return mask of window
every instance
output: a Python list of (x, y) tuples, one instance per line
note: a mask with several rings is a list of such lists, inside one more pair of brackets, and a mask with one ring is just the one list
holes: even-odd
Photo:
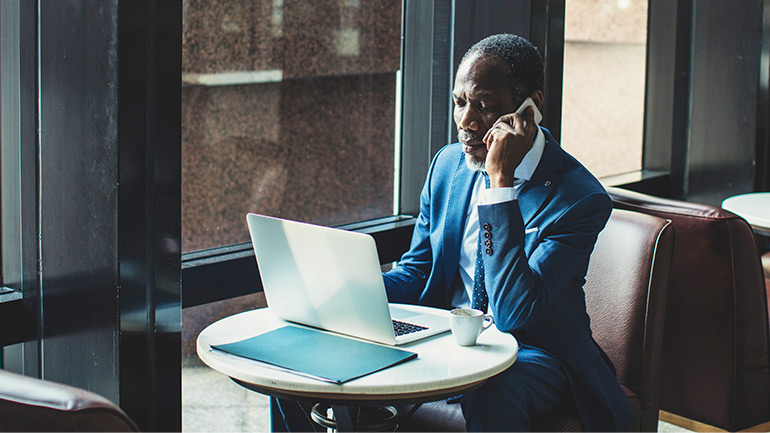
[[(216, 248), (249, 242), (245, 216), (248, 211), (331, 226), (335, 226), (394, 215), (395, 143), (397, 78), (401, 60), (401, 2), (382, 0), (183, 0), (182, 119), (182, 250), (193, 264), (183, 270), (185, 302), (195, 307), (183, 309), (183, 371), (186, 390), (184, 424), (201, 426), (209, 412), (195, 412), (195, 389), (211, 387), (211, 382), (202, 383), (206, 369), (196, 369), (195, 339), (202, 328), (222, 317), (266, 304), (259, 290), (255, 262), (249, 247)], [(224, 266), (213, 271), (195, 261), (203, 255), (202, 263), (213, 256)], [(247, 401), (244, 394), (244, 412), (253, 415), (253, 397)], [(265, 431), (264, 418), (250, 428)], [(199, 293), (217, 294), (201, 301)], [(206, 400), (204, 406), (209, 407), (217, 402)], [(227, 258), (216, 255), (227, 249)]]
[(647, 0), (633, 0), (598, 1), (593, 0), (571, 0), (566, 2), (565, 25), (562, 125), (562, 146), (599, 177), (641, 170), (642, 162), (647, 26)]
[(400, 67), (401, 3), (384, 0), (312, 0), (285, 2), (281, 0), (185, 0), (183, 4), (182, 179), (182, 245), (183, 253), (249, 241), (244, 214), (252, 212), (332, 226), (393, 215), (394, 148), (396, 77)]

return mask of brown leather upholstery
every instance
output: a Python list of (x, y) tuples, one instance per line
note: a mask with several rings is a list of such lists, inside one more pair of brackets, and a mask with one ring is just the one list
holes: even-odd
[(81, 389), (12, 373), (0, 369), (0, 431), (139, 431), (136, 426), (121, 409), (103, 397)]
[[(674, 236), (669, 221), (634, 212), (614, 210), (607, 225), (600, 235), (591, 258), (585, 286), (587, 307), (592, 321), (592, 328), (596, 341), (606, 352), (616, 366), (619, 380), (639, 421), (633, 430), (657, 431), (661, 350), (666, 299)], [(458, 404), (448, 405), (444, 402), (435, 402), (424, 405), (399, 428), (405, 431), (464, 431), (464, 421)], [(582, 431), (582, 425), (573, 404), (567, 404), (533, 421), (532, 431)]]
[(605, 350), (615, 366), (619, 382), (636, 394), (641, 413), (638, 420), (642, 431), (656, 431), (658, 418), (661, 357), (666, 303), (675, 234), (666, 220), (615, 209), (612, 214), (610, 221), (600, 235), (589, 265), (585, 288), (587, 305), (595, 341)]
[(763, 268), (764, 274), (764, 276), (766, 280), (770, 279), (770, 252), (766, 252), (766, 253), (762, 255), (761, 260)]
[(765, 272), (765, 292), (767, 295), (767, 311), (770, 311), (770, 251), (762, 255), (762, 268)]
[(676, 236), (663, 349), (661, 409), (697, 421), (731, 431), (747, 428), (770, 420), (770, 367), (768, 335), (768, 308), (764, 279), (754, 235), (747, 222), (736, 215), (717, 207), (658, 198), (615, 188), (609, 188), (615, 207), (643, 212), (672, 220)]

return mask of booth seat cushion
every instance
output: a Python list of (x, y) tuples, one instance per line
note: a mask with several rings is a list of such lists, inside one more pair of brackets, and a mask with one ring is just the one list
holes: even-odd
[[(450, 404), (443, 400), (433, 402), (425, 403), (418, 408), (414, 413), (399, 423), (398, 431), (421, 432), (437, 431), (446, 432), (460, 432), (465, 431), (465, 422), (459, 403)], [(399, 408), (405, 414), (411, 407)]]
[(110, 401), (89, 391), (48, 381), (23, 376), (6, 371), (0, 370), (0, 431), (138, 431), (137, 427), (123, 411)]

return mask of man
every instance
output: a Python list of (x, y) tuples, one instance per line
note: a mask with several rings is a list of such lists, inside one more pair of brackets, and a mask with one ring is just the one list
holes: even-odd
[(479, 42), (466, 53), (458, 69), (453, 91), (454, 115), (460, 142), (442, 148), (433, 160), (421, 196), (420, 212), (409, 250), (393, 270), (384, 274), (389, 301), (447, 308), (474, 306), (493, 313), (497, 329), (514, 334), (521, 346), (515, 365), (462, 398), (461, 404), (468, 431), (529, 431), (530, 421), (571, 398), (576, 404), (586, 431), (626, 431), (633, 423), (633, 414), (616, 379), (611, 364), (592, 337), (582, 287), (592, 249), (611, 212), (611, 202), (601, 185), (582, 165), (564, 151), (546, 129), (537, 127), (531, 106), (518, 115), (514, 112), (530, 96), (539, 109), (543, 103), (544, 64), (535, 46), (515, 35), (494, 35)]

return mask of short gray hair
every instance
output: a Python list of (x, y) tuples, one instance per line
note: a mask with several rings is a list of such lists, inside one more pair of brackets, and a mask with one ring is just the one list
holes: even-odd
[(544, 91), (544, 63), (536, 47), (527, 40), (517, 35), (509, 34), (496, 34), (488, 37), (474, 44), (463, 56), (461, 63), (472, 54), (489, 55), (495, 56), (502, 60), (506, 66), (508, 79), (508, 86), (515, 103), (521, 104), (529, 96), (537, 90)]

